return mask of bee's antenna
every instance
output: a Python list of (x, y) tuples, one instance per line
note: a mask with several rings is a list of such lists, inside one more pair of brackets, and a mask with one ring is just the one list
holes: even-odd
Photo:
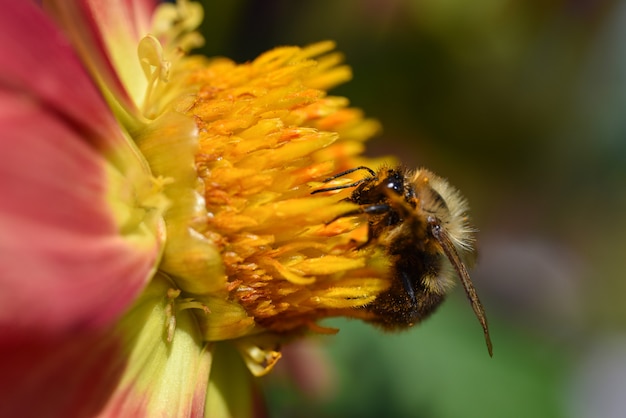
[(446, 230), (441, 225), (439, 219), (433, 216), (429, 216), (428, 221), (431, 226), (431, 230), (434, 237), (438, 241), (447, 257), (455, 269), (459, 277), (476, 316), (482, 326), (489, 355), (493, 357), (493, 350), (486, 317), (485, 312), (470, 278), (469, 274), (464, 264), (458, 254)]
[(376, 174), (371, 168), (364, 166), (359, 166), (354, 168), (341, 172), (330, 177), (324, 180), (323, 179), (323, 183), (327, 183), (338, 178), (352, 173), (359, 170), (364, 170), (368, 171), (371, 177), (367, 177), (346, 185), (335, 186), (326, 188), (319, 189), (310, 193), (315, 194), (330, 191), (338, 190), (355, 187), (364, 182), (376, 178)]

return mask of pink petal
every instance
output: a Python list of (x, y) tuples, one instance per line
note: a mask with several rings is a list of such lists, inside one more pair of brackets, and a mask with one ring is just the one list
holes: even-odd
[(35, 97), (62, 116), (77, 125), (77, 129), (84, 129), (95, 132), (100, 132), (100, 136), (91, 135), (91, 141), (112, 141), (106, 134), (115, 123), (111, 113), (69, 42), (47, 16), (32, 1), (20, 1), (0, 0), (0, 51), (0, 85), (16, 90)]
[(164, 325), (167, 321), (169, 309), (167, 293), (171, 283), (162, 276), (155, 278), (129, 311), (110, 329), (72, 331), (56, 336), (3, 332), (0, 347), (0, 417), (132, 417), (203, 417), (212, 358), (211, 349), (203, 344), (195, 315), (189, 310), (179, 311), (176, 316), (176, 325), (171, 342), (164, 337)]
[[(35, 418), (46, 417), (96, 417), (108, 401), (123, 372), (125, 365), (125, 358), (121, 356), (120, 341), (111, 337), (109, 333), (85, 333), (68, 335), (49, 339), (35, 336), (28, 338), (8, 334), (3, 336), (5, 341), (0, 347), (0, 366), (4, 377), (0, 381), (0, 390), (2, 401), (0, 405), (0, 416), (5, 417)], [(142, 416), (141, 406), (137, 405), (135, 413), (127, 415), (135, 417)]]
[(137, 49), (140, 39), (149, 33), (152, 14), (158, 2), (152, 0), (44, 0), (44, 4), (51, 14), (55, 16), (72, 40), (91, 71), (131, 115), (137, 116), (139, 112), (134, 99), (144, 94), (146, 81), (140, 66)]
[(3, 134), (0, 140), (0, 265), (0, 343), (4, 336), (2, 329), (18, 328), (42, 331), (101, 325), (117, 318), (135, 298), (149, 278), (158, 254), (157, 247), (137, 249), (120, 234), (106, 199), (108, 181), (104, 170), (106, 162), (79, 134), (53, 111), (27, 97), (0, 90), (0, 124)]
[(141, 162), (130, 157), (133, 153), (101, 97), (66, 40), (35, 4), (28, 1), (0, 0), (0, 49), (0, 130), (0, 289), (0, 343), (7, 328), (52, 331), (107, 323), (118, 317), (134, 299), (149, 278), (158, 254), (157, 242), (139, 249), (121, 235), (107, 200), (112, 172), (140, 171)]

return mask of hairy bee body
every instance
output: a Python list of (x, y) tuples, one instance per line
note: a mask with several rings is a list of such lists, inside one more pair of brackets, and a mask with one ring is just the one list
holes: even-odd
[(442, 302), (453, 284), (455, 275), (459, 277), (474, 311), (482, 326), (490, 356), (492, 349), (485, 313), (465, 267), (474, 263), (476, 255), (473, 230), (467, 216), (468, 206), (460, 193), (445, 180), (425, 169), (409, 171), (400, 167), (392, 168), (383, 167), (377, 173), (366, 167), (358, 167), (331, 177), (329, 181), (359, 170), (366, 170), (370, 175), (351, 184), (317, 190), (314, 193), (354, 187), (348, 200), (358, 205), (360, 209), (341, 215), (348, 216), (363, 214), (367, 216), (369, 233), (367, 245), (379, 245), (383, 247), (391, 259), (393, 279), (390, 287), (372, 302), (362, 308), (370, 313), (365, 319), (388, 329), (403, 329), (412, 326), (431, 315)]

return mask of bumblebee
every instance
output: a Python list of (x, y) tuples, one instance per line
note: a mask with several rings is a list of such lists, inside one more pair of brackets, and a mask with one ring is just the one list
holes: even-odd
[(368, 176), (350, 184), (318, 189), (312, 193), (318, 193), (349, 188), (355, 188), (347, 200), (359, 205), (359, 209), (340, 215), (344, 216), (367, 215), (369, 233), (366, 245), (376, 244), (384, 247), (392, 262), (393, 279), (390, 288), (378, 296), (375, 301), (363, 307), (369, 314), (363, 319), (391, 330), (408, 328), (423, 320), (433, 313), (442, 302), (452, 286), (455, 273), (460, 279), (474, 312), (482, 327), (488, 351), (492, 356), (492, 347), (485, 312), (472, 283), (466, 265), (472, 265), (476, 257), (474, 230), (469, 224), (467, 201), (447, 181), (425, 169), (410, 171), (399, 167), (393, 168), (383, 167), (377, 172), (367, 167), (361, 166), (337, 174), (323, 181), (328, 182), (360, 170), (366, 171)]

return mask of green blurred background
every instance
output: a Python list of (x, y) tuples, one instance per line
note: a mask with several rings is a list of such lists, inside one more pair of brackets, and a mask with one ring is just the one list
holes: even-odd
[(283, 360), (282, 369), (261, 381), (273, 417), (626, 417), (626, 246), (626, 117), (626, 2), (603, 0), (332, 0), (304, 1), (205, 0), (206, 20), (203, 28), (207, 41), (203, 53), (247, 61), (276, 45), (303, 45), (325, 39), (334, 39), (354, 72), (354, 80), (331, 93), (349, 97), (353, 105), (383, 122), (384, 135), (369, 142), (369, 155), (399, 155), (407, 166), (425, 166), (449, 179), (469, 199), (479, 235), (480, 260), (472, 276), (488, 314), (494, 346), (494, 359), (487, 356), (481, 331), (460, 289), (423, 325), (403, 334), (384, 334), (360, 322), (336, 320), (327, 323), (342, 328), (338, 336), (316, 338), (307, 355), (286, 353), (301, 362)]

